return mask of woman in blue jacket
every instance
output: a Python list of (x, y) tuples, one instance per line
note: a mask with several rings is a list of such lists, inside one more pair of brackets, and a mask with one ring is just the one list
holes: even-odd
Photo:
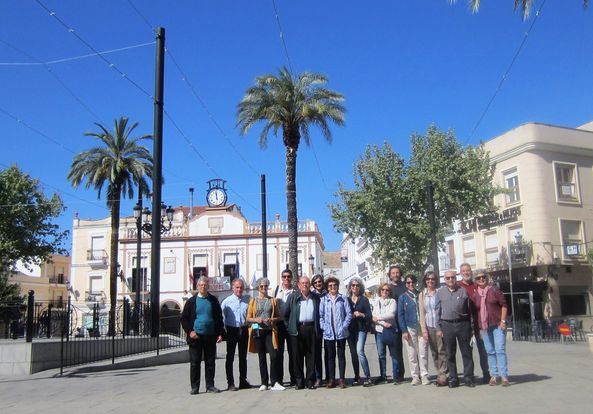
[(346, 365), (345, 352), (345, 346), (348, 335), (348, 328), (352, 317), (351, 310), (346, 297), (338, 293), (339, 284), (339, 280), (332, 276), (326, 279), (326, 283), (328, 294), (321, 298), (319, 310), (320, 314), (320, 326), (323, 331), (323, 335), (327, 360), (326, 364), (327, 388), (336, 388), (335, 373), (335, 362), (337, 353), (339, 369), (339, 379), (338, 384), (340, 388), (346, 388), (345, 379), (345, 369)]
[(422, 336), (421, 327), (419, 321), (418, 292), (416, 289), (417, 278), (413, 275), (409, 275), (405, 277), (406, 293), (399, 296), (397, 309), (399, 326), (402, 332), (402, 337), (406, 347), (412, 376), (412, 385), (418, 385), (422, 384), (426, 385), (430, 384), (428, 376), (428, 361), (426, 352), (419, 352), (419, 340)]

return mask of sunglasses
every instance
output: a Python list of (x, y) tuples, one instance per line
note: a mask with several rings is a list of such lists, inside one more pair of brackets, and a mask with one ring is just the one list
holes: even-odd
[(315, 284), (320, 284), (324, 283), (320, 280), (318, 280), (313, 283)]
[(450, 277), (445, 277), (446, 280), (451, 280), (456, 279), (456, 276), (448, 276)]
[(405, 284), (414, 284), (414, 282), (412, 281), (406, 281)]
[(474, 278), (477, 280), (482, 280), (486, 279), (485, 276), (478, 276)]
[(280, 276), (283, 278), (281, 279), (291, 279), (292, 277), (293, 276), (285, 275)]
[(391, 290), (388, 288), (383, 288), (385, 289), (381, 289), (381, 292), (385, 291), (389, 292)]
[(433, 281), (433, 282), (437, 280), (434, 278), (427, 278), (426, 281), (428, 282), (429, 281)]
[(269, 285), (261, 285), (259, 286), (260, 290), (262, 288), (268, 289), (269, 287)]
[(360, 285), (358, 284), (352, 284), (351, 286), (352, 288), (356, 287), (360, 287)]
[(331, 283), (327, 285), (329, 286), (327, 287), (337, 287), (337, 284), (333, 283)]

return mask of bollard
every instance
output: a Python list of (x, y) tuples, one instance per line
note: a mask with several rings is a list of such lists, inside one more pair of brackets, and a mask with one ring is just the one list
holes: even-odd
[(32, 342), (33, 334), (33, 328), (34, 306), (34, 291), (31, 289), (28, 293), (27, 309), (26, 328), (26, 342)]

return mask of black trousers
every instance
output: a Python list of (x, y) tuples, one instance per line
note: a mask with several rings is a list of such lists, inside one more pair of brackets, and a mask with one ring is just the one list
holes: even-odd
[(399, 328), (395, 336), (396, 338), (396, 359), (398, 363), (397, 374), (399, 382), (403, 381), (405, 372), (403, 356), (403, 345), (402, 334)]
[(216, 349), (216, 335), (200, 335), (198, 339), (194, 340), (189, 346), (190, 362), (190, 383), (192, 389), (199, 389), (200, 383), (200, 378), (201, 362), (204, 361), (205, 369), (205, 379), (206, 387), (214, 386)]
[[(323, 346), (323, 338), (321, 334), (316, 336), (316, 340), (315, 344), (316, 348), (315, 369), (315, 374), (316, 380), (321, 381), (323, 380), (323, 371), (322, 354), (324, 357), (325, 366), (327, 367), (327, 353), (323, 354), (322, 350)], [(326, 380), (327, 378), (327, 371), (326, 373)]]
[[(259, 336), (254, 336), (255, 345), (259, 360), (259, 368), (261, 381), (261, 385), (272, 386), (278, 381), (277, 372), (277, 356), (278, 354), (276, 350), (273, 346), (272, 331), (260, 329), (257, 335)], [(270, 355), (270, 371), (268, 376), (268, 370), (266, 358), (267, 353)]]
[(345, 353), (346, 339), (332, 340), (324, 340), (325, 345), (326, 363), (326, 375), (328, 380), (335, 380), (335, 372), (336, 350), (337, 352), (338, 363), (339, 371), (339, 378), (343, 380), (345, 377), (345, 372), (346, 364)]
[[(296, 384), (298, 386), (312, 385), (315, 381), (315, 360), (316, 350), (315, 346), (316, 334), (314, 324), (298, 325), (298, 336), (290, 336), (293, 350), (293, 366)], [(303, 361), (305, 366), (305, 372), (303, 369)]]
[(288, 351), (289, 373), (291, 386), (295, 384), (295, 379), (293, 363), (293, 346), (291, 341), (287, 332), (286, 326), (284, 322), (280, 322), (277, 326), (278, 344), (277, 356), (276, 361), (276, 370), (278, 382), (282, 383), (284, 379), (284, 359), (285, 349), (289, 350)]
[(480, 332), (474, 335), (479, 355), (479, 360), (481, 369), (484, 377), (489, 377), (488, 356), (483, 340), (481, 337)]
[(441, 327), (443, 334), (443, 339), (447, 360), (447, 365), (450, 379), (456, 380), (458, 377), (456, 362), (457, 343), (459, 346), (462, 357), (464, 369), (464, 377), (467, 379), (473, 379), (474, 373), (474, 366), (472, 352), (472, 348), (470, 344), (471, 336), (472, 332), (470, 322), (466, 321), (450, 322), (442, 320)]
[(233, 369), (235, 353), (236, 348), (238, 347), (239, 371), (239, 379), (241, 383), (247, 381), (247, 359), (248, 333), (247, 327), (234, 327), (226, 326), (226, 360), (225, 365), (227, 381), (229, 385), (234, 384), (234, 376)]

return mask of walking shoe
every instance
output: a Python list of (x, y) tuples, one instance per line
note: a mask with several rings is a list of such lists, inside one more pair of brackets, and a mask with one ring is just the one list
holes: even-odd
[(473, 378), (467, 378), (469, 379), (465, 379), (465, 384), (467, 387), (474, 388), (476, 384)]
[(327, 384), (326, 387), (326, 388), (331, 389), (336, 387), (336, 384), (334, 379), (330, 379)]
[(383, 384), (387, 383), (387, 381), (385, 377), (379, 376), (381, 377), (377, 377), (374, 381), (375, 386), (376, 385)]
[(340, 389), (344, 389), (346, 388), (346, 384), (344, 379), (339, 379), (338, 381), (338, 385)]
[(315, 387), (320, 387), (321, 385), (321, 380), (319, 379), (318, 378), (315, 382)]
[(209, 393), (219, 393), (220, 391), (219, 389), (214, 386), (209, 386), (208, 388), (207, 386), (206, 392)]
[(245, 381), (241, 381), (239, 385), (239, 389), (248, 389), (252, 388), (251, 384), (248, 381), (244, 380)]
[(229, 384), (227, 390), (230, 391), (238, 391), (239, 387), (238, 389), (234, 384), (230, 383), (232, 384)]
[(190, 393), (191, 395), (195, 395), (199, 394), (199, 390), (198, 388), (195, 388), (191, 389)]
[(265, 391), (269, 388), (267, 386), (262, 384), (259, 388), (258, 390), (261, 391)]
[(483, 375), (482, 384), (486, 385), (484, 384), (490, 384), (490, 382), (491, 376), (488, 374), (486, 373)]
[(494, 376), (492, 376), (489, 381), (489, 385), (491, 386), (495, 386), (498, 385), (498, 382), (496, 377)]
[(430, 385), (431, 383), (430, 378), (429, 380), (428, 376), (423, 376), (421, 380), (422, 385)]
[(455, 388), (459, 387), (459, 381), (456, 379), (449, 379), (448, 383), (448, 387), (451, 388)]
[(356, 386), (361, 385), (361, 381), (359, 377), (355, 377), (351, 385), (354, 386)]
[(501, 384), (504, 387), (508, 387), (510, 385), (509, 381), (507, 377), (502, 377)]
[(421, 384), (421, 380), (417, 377), (413, 377), (412, 382), (411, 380), (411, 385), (416, 386), (416, 385), (420, 385)]
[(366, 378), (368, 379), (365, 379), (363, 383), (363, 387), (368, 387), (373, 386), (373, 382), (372, 382), (371, 378)]
[(270, 389), (270, 390), (275, 391), (284, 391), (286, 388), (278, 382), (276, 382)]

